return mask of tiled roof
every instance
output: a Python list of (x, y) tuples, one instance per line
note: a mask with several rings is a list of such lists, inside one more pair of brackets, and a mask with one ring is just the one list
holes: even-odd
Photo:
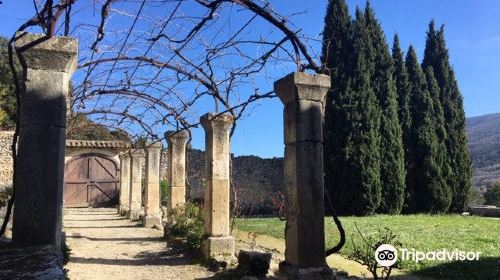
[(104, 141), (82, 140), (67, 140), (66, 143), (66, 147), (69, 148), (130, 148), (131, 144), (126, 142), (120, 141)]

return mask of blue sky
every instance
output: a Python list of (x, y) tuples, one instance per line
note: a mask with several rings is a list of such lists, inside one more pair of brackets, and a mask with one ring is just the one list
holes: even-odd
[[(421, 60), (425, 44), (425, 34), (429, 20), (434, 19), (438, 25), (445, 24), (445, 33), (452, 63), (463, 95), (466, 114), (469, 117), (491, 113), (500, 112), (500, 18), (497, 13), (500, 9), (500, 1), (492, 0), (473, 1), (467, 0), (391, 0), (373, 0), (371, 3), (390, 43), (395, 32), (399, 34), (403, 50), (413, 44)], [(249, 117), (239, 122), (237, 130), (232, 140), (232, 152), (238, 155), (254, 154), (265, 157), (283, 156), (283, 146), (282, 105), (278, 99), (264, 101), (253, 110)], [(293, 23), (310, 36), (315, 37), (322, 32), (326, 4), (327, 0), (314, 0), (310, 1), (270, 1), (280, 14), (291, 14), (301, 10), (308, 13), (293, 17)], [(4, 0), (0, 8), (0, 35), (10, 37), (12, 33), (19, 25), (33, 14), (32, 1), (24, 0)], [(193, 147), (203, 148), (204, 137), (201, 128), (193, 131)], [(347, 0), (352, 15), (356, 6), (364, 7), (366, 1), (358, 0)], [(320, 48), (316, 46), (318, 53)]]

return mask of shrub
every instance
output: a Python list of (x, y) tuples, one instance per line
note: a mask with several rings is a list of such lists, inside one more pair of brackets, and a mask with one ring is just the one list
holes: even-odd
[(470, 192), (469, 201), (468, 201), (470, 205), (482, 205), (485, 201), (482, 194), (480, 192), (477, 188), (472, 188)]
[(96, 195), (96, 196), (90, 203), (91, 206), (96, 208), (107, 207), (113, 207), (119, 204), (119, 191), (117, 190), (113, 190), (108, 193), (100, 192)]
[(485, 204), (490, 205), (494, 205), (498, 207), (500, 207), (500, 181), (496, 182), (491, 184), (490, 185), (487, 190), (484, 194)]
[(166, 180), (161, 180), (160, 183), (160, 189), (161, 201), (162, 205), (166, 202), (169, 196), (169, 188), (168, 181)]
[(200, 248), (203, 240), (204, 238), (204, 233), (203, 222), (201, 222), (201, 224), (195, 226), (188, 230), (186, 237), (187, 244), (188, 244), (190, 248)]
[(13, 192), (12, 186), (8, 185), (9, 186), (1, 186), (0, 189), (0, 209), (6, 206)]
[(285, 211), (283, 194), (280, 192), (273, 193), (267, 192), (257, 194), (249, 192), (248, 190), (233, 186), (232, 185), (231, 206), (231, 216), (233, 219), (238, 218), (255, 216), (276, 215), (281, 216)]
[(174, 223), (170, 227), (170, 235), (174, 237), (186, 238), (187, 243), (190, 248), (200, 248), (203, 238), (204, 231), (203, 228), (203, 215), (200, 207), (196, 204), (188, 202), (183, 205), (185, 206), (178, 207), (172, 210), (170, 214), (171, 218)]
[(283, 192), (278, 192), (271, 197), (271, 202), (273, 206), (273, 214), (280, 218), (280, 220), (286, 220), (285, 216), (286, 210), (286, 204), (285, 197)]
[(389, 229), (380, 230), (375, 234), (368, 236), (364, 236), (355, 223), (356, 229), (361, 239), (357, 238), (355, 239), (351, 237), (353, 248), (353, 250), (347, 254), (348, 258), (361, 264), (367, 267), (367, 268), (372, 274), (374, 279), (389, 279), (393, 267), (398, 267), (398, 262), (391, 267), (383, 267), (378, 264), (375, 258), (375, 252), (378, 247), (383, 244), (390, 244), (394, 246), (401, 246), (401, 243), (397, 240), (397, 236)]

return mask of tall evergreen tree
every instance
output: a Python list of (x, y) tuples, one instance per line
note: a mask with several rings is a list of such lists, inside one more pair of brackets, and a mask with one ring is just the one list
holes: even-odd
[(379, 211), (383, 213), (398, 214), (402, 209), (405, 184), (405, 177), (404, 158), (401, 125), (398, 116), (398, 104), (396, 94), (396, 87), (395, 82), (392, 76), (393, 68), (393, 61), (386, 41), (385, 36), (372, 8), (368, 2), (365, 9), (365, 26), (370, 38), (371, 48), (367, 58), (372, 59), (369, 63), (371, 75), (370, 80), (372, 88), (377, 96), (380, 115), (380, 176), (382, 197)]
[(331, 193), (330, 197), (336, 206), (341, 196), (338, 191), (343, 189), (347, 189), (344, 176), (345, 168), (345, 161), (344, 150), (348, 136), (348, 130), (350, 109), (347, 105), (347, 101), (349, 97), (347, 91), (347, 86), (351, 71), (352, 59), (351, 24), (351, 18), (349, 14), (347, 6), (344, 0), (329, 0), (327, 7), (323, 37), (322, 55), (321, 59), (329, 73), (331, 78), (331, 88), (326, 98), (324, 133), (324, 155), (325, 187), (328, 192)]
[(398, 102), (398, 113), (400, 121), (403, 131), (403, 139), (406, 139), (405, 134), (409, 133), (409, 128), (411, 125), (411, 120), (409, 106), (409, 98), (410, 100), (409, 90), (408, 73), (406, 69), (403, 53), (400, 46), (399, 35), (395, 33), (394, 37), (392, 50), (393, 66), (393, 74), (396, 85), (397, 98)]
[(452, 203), (449, 211), (458, 212), (463, 211), (466, 206), (471, 189), (472, 168), (467, 143), (465, 128), (465, 116), (462, 96), (459, 90), (455, 75), (449, 61), (449, 56), (444, 37), (444, 28), (442, 25), (439, 31), (435, 31), (434, 21), (430, 21), (429, 28), (427, 33), (426, 46), (424, 54), (423, 67), (433, 67), (434, 73), (439, 89), (439, 97), (444, 113), (445, 128), (447, 135), (447, 160), (450, 170), (447, 181), (452, 190)]
[(436, 156), (441, 167), (442, 173), (442, 180), (447, 183), (447, 187), (451, 193), (452, 192), (452, 188), (448, 183), (453, 173), (449, 164), (449, 156), (446, 145), (448, 140), (445, 124), (444, 111), (441, 104), (440, 97), (440, 90), (436, 79), (435, 78), (433, 68), (429, 65), (425, 70), (426, 81), (428, 90), (433, 103), (433, 110), (434, 124), (435, 131), (437, 138), (439, 147)]
[(412, 170), (413, 160), (412, 149), (410, 148), (411, 144), (411, 123), (410, 100), (410, 88), (408, 78), (408, 73), (405, 64), (403, 53), (401, 49), (398, 35), (395, 34), (393, 42), (392, 55), (394, 66), (393, 76), (396, 83), (396, 87), (398, 104), (398, 113), (402, 131), (402, 136), (404, 153), (405, 167), (406, 172), (405, 189), (403, 211), (407, 212), (411, 209), (415, 209), (415, 206), (411, 204), (416, 200), (411, 199), (411, 192), (406, 190), (414, 190), (414, 178), (407, 171)]
[(363, 13), (357, 8), (356, 13), (356, 19), (353, 26), (353, 42), (354, 66), (346, 92), (344, 107), (349, 114), (346, 114), (345, 131), (348, 134), (345, 141), (346, 145), (339, 148), (341, 160), (345, 163), (341, 166), (343, 178), (337, 178), (344, 182), (338, 185), (340, 194), (337, 203), (341, 212), (345, 214), (364, 215), (372, 214), (379, 207), (381, 196), (380, 171), (380, 129), (380, 117), (377, 97), (371, 85), (370, 64), (372, 60), (367, 59), (373, 52), (373, 48), (370, 42), (370, 35), (366, 27)]
[(406, 59), (406, 67), (409, 75), (410, 93), (410, 106), (412, 123), (411, 130), (411, 146), (413, 157), (413, 167), (408, 172), (414, 182), (413, 189), (408, 190), (413, 208), (409, 209), (410, 212), (421, 212), (440, 213), (448, 211), (451, 201), (451, 191), (443, 177), (442, 165), (445, 158), (440, 150), (439, 140), (436, 131), (436, 121), (434, 116), (435, 110), (432, 99), (428, 90), (426, 78), (418, 62), (414, 48), (410, 46)]
[[(351, 26), (352, 19), (348, 12), (348, 8), (344, 0), (328, 0), (326, 16), (324, 20), (325, 24), (323, 32), (323, 39), (321, 60), (327, 68), (332, 80), (332, 85), (331, 92), (342, 87), (339, 85), (344, 85), (344, 90), (346, 83), (344, 78), (348, 76), (350, 65), (350, 58), (352, 57)], [(329, 98), (334, 98), (333, 94), (330, 94)]]

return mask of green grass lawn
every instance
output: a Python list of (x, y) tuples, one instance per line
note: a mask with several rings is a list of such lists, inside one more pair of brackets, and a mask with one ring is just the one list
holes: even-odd
[[(411, 261), (400, 262), (400, 268), (408, 271), (413, 274), (445, 279), (500, 279), (500, 219), (453, 215), (409, 215), (403, 216), (378, 215), (367, 217), (341, 217), (345, 229), (347, 238), (346, 246), (342, 249), (341, 254), (347, 256), (353, 247), (352, 242), (361, 242), (355, 227), (355, 223), (364, 235), (376, 234), (380, 229), (388, 228), (396, 233), (404, 248), (422, 251), (433, 251), (444, 249), (451, 251), (455, 249), (466, 251), (481, 251), (480, 261), (458, 261), (452, 262), (432, 261), (415, 263)], [(285, 223), (276, 218), (249, 218), (237, 220), (236, 226), (241, 230), (264, 234), (279, 238), (284, 238), (284, 229)], [(331, 218), (327, 218), (325, 227), (327, 248), (338, 243), (339, 234)]]

